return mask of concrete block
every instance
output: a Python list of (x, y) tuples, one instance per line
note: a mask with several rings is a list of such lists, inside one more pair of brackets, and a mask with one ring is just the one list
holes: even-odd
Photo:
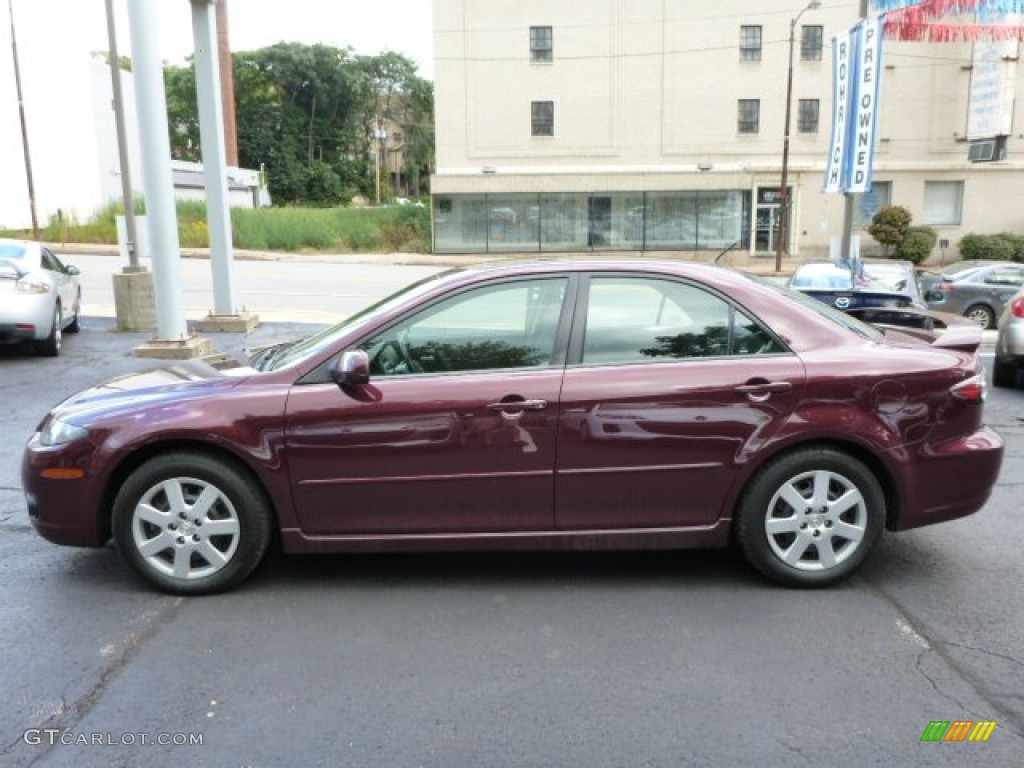
[(140, 331), (151, 331), (157, 326), (153, 276), (150, 271), (133, 271), (129, 272), (116, 273), (112, 275), (115, 304), (115, 312), (118, 330), (135, 332)]
[(202, 319), (193, 323), (194, 330), (203, 333), (247, 333), (255, 328), (259, 323), (259, 318), (256, 314), (244, 311), (231, 315), (219, 315), (212, 312)]
[(184, 360), (193, 359), (210, 354), (213, 350), (212, 340), (197, 336), (190, 336), (184, 339), (178, 340), (151, 339), (132, 350), (132, 356), (172, 360)]

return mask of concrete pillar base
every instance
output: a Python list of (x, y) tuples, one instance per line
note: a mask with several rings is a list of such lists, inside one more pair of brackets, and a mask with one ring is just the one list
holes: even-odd
[(174, 360), (184, 360), (193, 359), (210, 354), (213, 349), (211, 340), (203, 337), (195, 336), (190, 336), (184, 339), (178, 340), (150, 339), (132, 350), (132, 356), (141, 357)]
[(117, 327), (118, 331), (136, 332), (141, 331), (150, 332), (157, 326), (153, 276), (148, 270), (135, 271), (139, 269), (126, 268), (125, 272), (112, 274)]
[(253, 313), (244, 311), (231, 315), (219, 315), (212, 312), (202, 319), (193, 323), (194, 330), (205, 333), (247, 333), (259, 325), (259, 316)]

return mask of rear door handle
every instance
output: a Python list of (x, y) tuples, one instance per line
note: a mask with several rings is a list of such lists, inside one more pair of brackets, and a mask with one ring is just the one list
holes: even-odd
[(758, 383), (750, 383), (736, 387), (735, 391), (746, 396), (753, 402), (764, 402), (768, 400), (772, 394), (779, 394), (789, 392), (793, 389), (792, 383), (787, 381), (771, 382), (766, 381)]

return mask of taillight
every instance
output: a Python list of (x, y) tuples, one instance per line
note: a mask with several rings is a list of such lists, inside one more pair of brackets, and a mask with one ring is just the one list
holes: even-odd
[(987, 386), (985, 378), (983, 374), (979, 374), (963, 381), (951, 388), (950, 392), (953, 397), (962, 401), (974, 404), (980, 404), (985, 401), (987, 394)]
[(1011, 311), (1014, 316), (1018, 318), (1024, 318), (1024, 297), (1017, 297), (1011, 303)]

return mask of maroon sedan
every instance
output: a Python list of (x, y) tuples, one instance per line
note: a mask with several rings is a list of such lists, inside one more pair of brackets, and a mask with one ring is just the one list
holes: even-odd
[(100, 546), (112, 537), (137, 571), (164, 591), (201, 594), (238, 585), (260, 562), (276, 529), (287, 552), (472, 549), (673, 548), (738, 544), (753, 566), (775, 581), (794, 586), (825, 586), (847, 577), (863, 563), (884, 529), (903, 530), (969, 515), (984, 505), (997, 479), (1003, 452), (1001, 436), (983, 425), (984, 375), (977, 352), (981, 330), (972, 325), (950, 328), (941, 336), (871, 327), (811, 299), (728, 269), (687, 263), (620, 262), (545, 263), (460, 270), (422, 281), (319, 335), (258, 351), (243, 365), (191, 363), (122, 378), (76, 395), (51, 410), (26, 448), (23, 477), (31, 518), (43, 537), (63, 545)]

